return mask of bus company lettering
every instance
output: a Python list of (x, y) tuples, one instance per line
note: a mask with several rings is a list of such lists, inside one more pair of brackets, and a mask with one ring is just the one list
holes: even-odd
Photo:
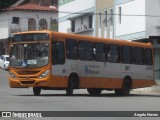
[(99, 66), (89, 65), (85, 65), (85, 66), (84, 70), (85, 74), (99, 74), (99, 71), (97, 70), (95, 70), (99, 68)]

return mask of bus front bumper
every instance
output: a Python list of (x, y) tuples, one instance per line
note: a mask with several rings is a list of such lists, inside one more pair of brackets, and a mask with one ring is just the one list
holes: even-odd
[(22, 80), (18, 79), (14, 79), (10, 77), (9, 80), (9, 84), (11, 88), (22, 88), (37, 87), (46, 87), (47, 85), (47, 87), (51, 86), (51, 77), (49, 76), (45, 77), (47, 78), (39, 79), (24, 79)]

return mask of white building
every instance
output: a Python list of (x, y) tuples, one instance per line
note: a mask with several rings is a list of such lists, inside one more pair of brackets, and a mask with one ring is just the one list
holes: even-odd
[(56, 21), (58, 17), (57, 11), (55, 14), (54, 12), (58, 10), (55, 7), (54, 9), (49, 7), (36, 5), (34, 4), (26, 4), (24, 5), (17, 6), (15, 7), (11, 7), (6, 10), (5, 10), (2, 12), (0, 12), (0, 54), (7, 54), (8, 52), (8, 47), (9, 42), (8, 38), (10, 38), (14, 33), (23, 31), (40, 30), (44, 30), (53, 29), (52, 27), (52, 23), (55, 19)]
[(115, 0), (116, 6), (115, 25), (116, 30), (115, 33), (115, 38), (120, 39), (128, 40), (132, 40), (144, 38), (147, 36), (146, 33), (146, 16), (145, 18), (146, 13), (146, 9), (145, 2), (147, 0)]
[(80, 34), (94, 36), (95, 32), (94, 34), (95, 18), (94, 14), (95, 10), (95, 0), (59, 0), (59, 32), (71, 33), (75, 33)]
[(155, 1), (147, 0), (115, 0), (116, 8), (116, 14), (115, 12), (116, 22), (115, 26), (116, 28), (116, 32), (115, 37), (119, 39), (132, 40), (140, 39), (143, 38), (147, 38), (150, 36), (159, 36), (160, 34), (160, 17), (156, 17), (156, 16), (160, 16), (160, 0), (153, 0)]

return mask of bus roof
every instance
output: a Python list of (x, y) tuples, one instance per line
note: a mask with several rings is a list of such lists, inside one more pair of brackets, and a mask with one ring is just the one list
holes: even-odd
[(132, 46), (143, 47), (147, 47), (151, 48), (152, 46), (152, 44), (151, 43), (147, 43), (133, 42), (126, 40), (119, 40), (106, 38), (102, 38), (90, 36), (76, 34), (72, 34), (66, 33), (58, 32), (47, 30), (43, 30), (41, 31), (32, 31), (24, 32), (14, 33), (16, 34), (20, 34), (35, 33), (47, 33), (54, 36), (55, 37), (59, 39), (63, 39), (64, 40), (63, 38), (73, 39), (80, 40), (85, 40), (95, 42), (104, 42), (110, 44), (116, 44), (125, 45)]

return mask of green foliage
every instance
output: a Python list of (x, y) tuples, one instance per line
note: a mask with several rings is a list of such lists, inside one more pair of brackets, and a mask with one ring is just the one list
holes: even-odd
[(0, 9), (4, 9), (10, 6), (19, 0), (0, 0)]

